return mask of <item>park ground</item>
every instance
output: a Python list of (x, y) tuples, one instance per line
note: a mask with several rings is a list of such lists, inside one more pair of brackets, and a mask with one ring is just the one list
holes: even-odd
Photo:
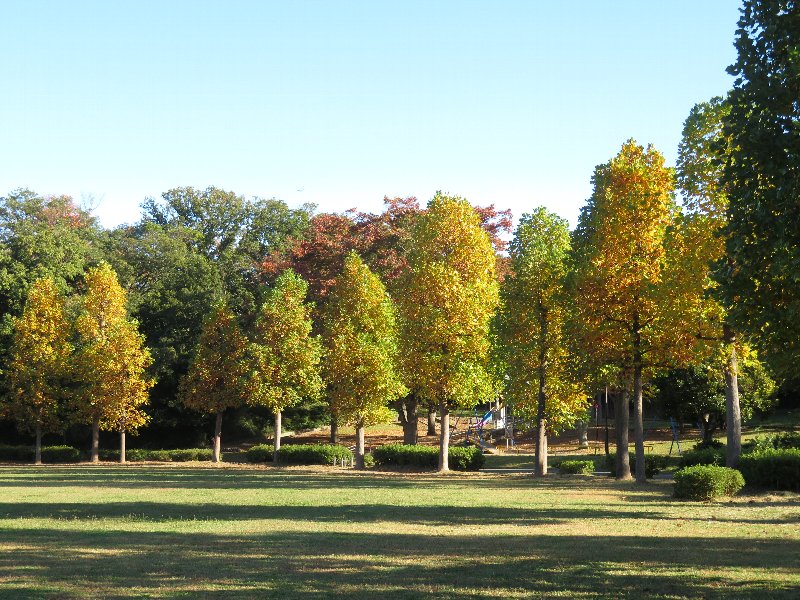
[(748, 491), (733, 499), (710, 504), (672, 500), (669, 478), (639, 485), (597, 476), (550, 476), (540, 480), (521, 474), (360, 472), (330, 468), (285, 468), (231, 465), (194, 465), (0, 466), (0, 598), (394, 598), (787, 598), (800, 598), (800, 495)]

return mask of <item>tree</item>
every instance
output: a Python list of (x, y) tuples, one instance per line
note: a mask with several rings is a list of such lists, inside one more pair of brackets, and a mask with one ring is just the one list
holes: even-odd
[(724, 136), (730, 139), (730, 155), (724, 163), (723, 182), (729, 199), (728, 220), (724, 229), (727, 260), (720, 262), (715, 277), (720, 281), (722, 295), (731, 323), (740, 331), (750, 336), (766, 359), (784, 374), (793, 374), (800, 359), (800, 287), (797, 282), (800, 271), (800, 105), (800, 79), (797, 75), (800, 65), (800, 13), (795, 0), (744, 0), (736, 36), (737, 60), (727, 71), (736, 78), (729, 96), (730, 112), (724, 120)]
[(582, 213), (574, 237), (576, 268), (576, 303), (585, 336), (585, 349), (601, 364), (611, 364), (620, 368), (624, 382), (622, 402), (616, 408), (617, 478), (630, 479), (628, 447), (629, 410), (628, 399), (629, 385), (633, 388), (635, 414), (636, 480), (645, 481), (642, 383), (646, 368), (663, 363), (672, 342), (668, 335), (676, 330), (661, 310), (671, 292), (662, 283), (666, 232), (676, 212), (672, 195), (674, 173), (664, 165), (664, 157), (650, 146), (646, 149), (630, 139), (609, 163), (597, 167), (593, 178), (594, 193)]
[(449, 471), (448, 458), (450, 428), (448, 415), (453, 407), (468, 407), (494, 397), (496, 385), (488, 370), (490, 321), (498, 303), (498, 286), (495, 274), (495, 254), (488, 235), (481, 227), (480, 219), (466, 200), (437, 193), (428, 205), (426, 213), (418, 218), (412, 230), (408, 256), (409, 267), (402, 279), (397, 297), (401, 315), (401, 366), (407, 386), (425, 400), (438, 404), (441, 421), (439, 471)]
[(341, 422), (354, 424), (356, 431), (356, 467), (363, 470), (365, 449), (364, 430), (367, 425), (386, 421), (389, 413), (388, 404), (407, 393), (396, 369), (397, 356), (396, 319), (393, 304), (379, 278), (371, 271), (354, 251), (345, 258), (344, 267), (332, 289), (323, 322), (323, 337), (325, 349), (324, 373), (333, 412)]
[(273, 412), (275, 427), (274, 439), (275, 461), (281, 444), (281, 417), (283, 409), (297, 404), (304, 398), (317, 397), (323, 388), (319, 372), (321, 345), (318, 337), (312, 336), (311, 306), (305, 302), (308, 284), (291, 270), (286, 270), (278, 277), (273, 288), (269, 291), (255, 321), (253, 338), (248, 348), (248, 364), (247, 385), (249, 403), (268, 407)]
[(65, 316), (64, 299), (59, 293), (53, 280), (46, 278), (36, 281), (30, 288), (22, 315), (13, 321), (13, 342), (8, 374), (10, 391), (6, 410), (17, 423), (18, 429), (35, 433), (35, 464), (41, 464), (41, 445), (43, 433), (58, 430), (61, 426), (60, 406), (65, 397), (64, 392), (72, 349), (70, 342), (70, 327)]
[(497, 349), (505, 378), (505, 393), (513, 402), (515, 416), (534, 417), (537, 425), (536, 474), (540, 476), (547, 474), (547, 431), (556, 432), (572, 425), (585, 414), (588, 403), (587, 395), (570, 373), (567, 346), (564, 339), (569, 300), (564, 285), (569, 267), (570, 236), (567, 221), (540, 207), (530, 214), (524, 214), (521, 218), (510, 247), (511, 271), (501, 286), (501, 309), (495, 319), (495, 328), (498, 338)]
[(81, 386), (80, 395), (80, 411), (92, 424), (91, 461), (99, 461), (99, 429), (114, 430), (120, 432), (120, 462), (125, 462), (125, 437), (127, 432), (136, 430), (147, 422), (148, 418), (141, 408), (148, 402), (148, 392), (154, 382), (145, 374), (152, 361), (136, 322), (127, 318), (126, 294), (119, 284), (116, 274), (107, 262), (88, 271), (85, 278), (86, 292), (83, 302), (83, 310), (76, 322), (79, 342), (76, 358), (76, 369)]
[[(670, 370), (655, 377), (653, 381), (653, 398), (662, 406), (665, 413), (677, 417), (682, 423), (685, 418), (702, 425), (704, 442), (709, 443), (718, 427), (725, 424), (726, 406), (726, 395), (724, 371), (719, 364), (725, 360), (713, 360), (683, 368)], [(743, 359), (740, 364), (740, 375), (737, 379), (738, 395), (741, 399), (741, 412), (744, 419), (750, 419), (755, 412), (765, 412), (775, 405), (775, 384), (764, 366), (753, 354)]]
[(198, 342), (194, 357), (188, 372), (181, 382), (180, 396), (185, 404), (192, 409), (216, 415), (213, 442), (213, 462), (220, 462), (222, 422), (224, 410), (244, 405), (246, 398), (244, 380), (247, 374), (246, 350), (248, 342), (241, 331), (234, 315), (222, 302), (215, 307), (205, 321)]

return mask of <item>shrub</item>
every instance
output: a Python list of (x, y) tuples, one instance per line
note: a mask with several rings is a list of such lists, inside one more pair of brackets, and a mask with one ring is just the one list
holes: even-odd
[[(439, 448), (432, 446), (393, 444), (386, 444), (375, 449), (373, 453), (376, 465), (383, 466), (406, 466), (426, 468), (436, 468), (438, 464)], [(481, 449), (477, 447), (450, 447), (448, 455), (450, 469), (463, 471), (480, 469), (483, 465), (485, 460)]]
[(212, 461), (213, 453), (211, 449), (203, 448), (192, 448), (190, 449), (179, 449), (167, 451), (171, 456), (172, 461), (177, 462), (202, 461)]
[(51, 446), (42, 448), (42, 461), (49, 463), (67, 463), (80, 462), (81, 454), (79, 450), (70, 446)]
[(593, 461), (589, 460), (566, 460), (559, 463), (557, 467), (562, 474), (570, 474), (591, 475), (595, 469), (595, 465)]
[(725, 467), (713, 465), (696, 465), (681, 469), (675, 473), (675, 480), (674, 497), (691, 500), (710, 501), (718, 497), (735, 495), (744, 486), (745, 480), (739, 471)]
[(739, 469), (748, 485), (778, 490), (800, 490), (800, 449), (776, 449), (772, 448), (764, 451), (741, 455), (739, 462)]
[(274, 446), (263, 444), (254, 446), (247, 450), (246, 454), (248, 462), (253, 463), (271, 462), (273, 459)]
[(0, 461), (15, 462), (33, 462), (34, 458), (34, 447), (22, 446), (0, 445)]
[(725, 447), (724, 443), (720, 441), (715, 439), (710, 439), (712, 440), (698, 442), (694, 447), (693, 450), (699, 450), (711, 448), (719, 449)]
[(304, 465), (332, 465), (336, 462), (341, 462), (342, 459), (352, 460), (353, 456), (352, 452), (344, 446), (328, 444), (312, 444), (304, 445), (289, 445), (279, 448), (277, 456), (278, 462), (285, 464)]
[[(212, 456), (212, 450), (200, 448), (165, 450), (152, 450), (136, 448), (126, 449), (126, 461), (131, 462), (141, 462), (145, 461), (160, 462), (174, 462), (201, 461), (211, 460)], [(100, 457), (102, 460), (119, 461), (120, 455), (120, 450), (100, 450)]]
[(743, 444), (742, 449), (743, 453), (757, 453), (774, 449), (800, 449), (800, 432), (786, 432), (775, 435), (762, 436), (754, 438)]
[(373, 468), (375, 465), (375, 461), (374, 457), (372, 453), (366, 453), (364, 457), (364, 464), (365, 468)]
[[(645, 472), (646, 478), (651, 478), (663, 470), (667, 466), (668, 458), (665, 456), (650, 454), (645, 454)], [(607, 468), (609, 469), (611, 477), (616, 477), (616, 453), (610, 453), (607, 458)], [(629, 458), (631, 473), (635, 471), (635, 461), (636, 455), (630, 452)]]
[(682, 467), (701, 465), (710, 465), (725, 466), (725, 447), (720, 448), (714, 447), (710, 447), (700, 448), (699, 445), (692, 450), (686, 452), (681, 456), (680, 465)]
[[(485, 460), (482, 449), (474, 446), (468, 447), (453, 447), (449, 448), (448, 459), (450, 469), (461, 471), (476, 471), (483, 467)], [(437, 450), (437, 465), (438, 463), (438, 448)]]

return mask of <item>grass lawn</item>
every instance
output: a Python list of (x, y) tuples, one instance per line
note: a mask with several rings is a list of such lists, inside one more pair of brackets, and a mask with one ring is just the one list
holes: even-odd
[(669, 481), (639, 486), (597, 477), (551, 477), (539, 482), (528, 476), (477, 474), (383, 474), (330, 470), (162, 465), (0, 467), (0, 598), (330, 598), (541, 598), (800, 598), (800, 496), (793, 494), (747, 496), (712, 505), (672, 501)]

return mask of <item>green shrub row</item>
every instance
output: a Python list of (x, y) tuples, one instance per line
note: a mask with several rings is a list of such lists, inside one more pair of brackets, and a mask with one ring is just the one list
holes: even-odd
[(699, 465), (711, 465), (724, 466), (726, 461), (725, 456), (726, 451), (724, 446), (720, 447), (712, 447), (698, 448), (685, 452), (681, 457), (680, 466), (685, 467)]
[(683, 468), (674, 474), (675, 483), (674, 496), (678, 498), (701, 501), (710, 501), (719, 497), (735, 495), (745, 485), (745, 480), (739, 471), (725, 467), (714, 465), (696, 465)]
[(246, 455), (248, 462), (253, 463), (261, 463), (273, 461), (274, 446), (272, 445), (263, 444), (254, 446), (247, 450)]
[[(408, 466), (424, 468), (435, 468), (438, 464), (439, 448), (432, 446), (393, 444), (386, 444), (375, 449), (372, 453), (376, 466)], [(471, 471), (478, 470), (483, 466), (485, 459), (481, 449), (476, 447), (450, 447), (448, 457), (450, 469), (462, 471)]]
[[(651, 478), (666, 468), (668, 461), (668, 457), (654, 454), (645, 454), (645, 472), (646, 478)], [(606, 464), (611, 477), (616, 477), (616, 453), (610, 453), (607, 458)], [(631, 473), (634, 473), (636, 456), (635, 453), (630, 453), (629, 458)]]
[[(48, 446), (42, 448), (42, 461), (45, 463), (63, 463), (80, 462), (81, 454), (79, 450), (70, 446)], [(33, 462), (35, 458), (35, 449), (31, 446), (18, 446), (0, 445), (0, 461), (17, 462)]]
[(589, 475), (593, 473), (595, 469), (595, 465), (594, 461), (588, 460), (565, 460), (556, 465), (560, 472), (564, 474), (574, 474)]
[(351, 462), (353, 458), (353, 453), (346, 447), (340, 445), (326, 444), (312, 444), (294, 445), (290, 445), (282, 446), (278, 451), (277, 458), (279, 463), (293, 465), (333, 465), (335, 462), (340, 464), (343, 458)]
[[(213, 454), (211, 449), (200, 448), (186, 449), (162, 450), (151, 450), (134, 448), (126, 450), (126, 461), (135, 462), (142, 462), (146, 461), (157, 462), (178, 462), (201, 461), (211, 461)], [(118, 461), (120, 457), (120, 450), (100, 450), (100, 459), (112, 461)]]
[(743, 444), (742, 451), (747, 454), (761, 452), (766, 450), (781, 449), (800, 449), (800, 432), (791, 431), (773, 435), (762, 436), (751, 439)]
[(800, 449), (778, 449), (772, 448), (763, 451), (744, 454), (740, 457), (738, 467), (748, 485), (778, 490), (800, 490)]

